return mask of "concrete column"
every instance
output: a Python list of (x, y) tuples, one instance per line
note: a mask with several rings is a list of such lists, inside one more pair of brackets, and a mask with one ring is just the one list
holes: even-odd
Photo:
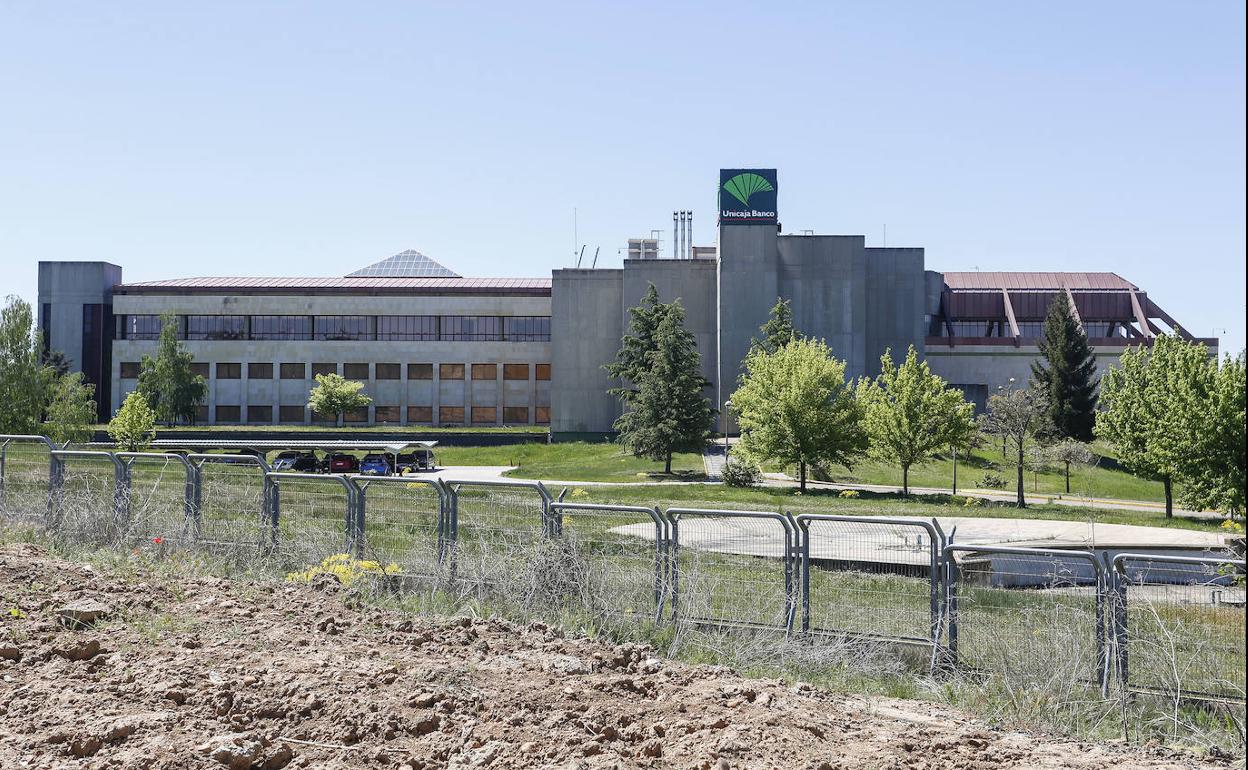
[(209, 363), (209, 375), (207, 379), (208, 393), (208, 424), (216, 424), (216, 384), (217, 380), (216, 376), (215, 363)]
[(535, 425), (536, 416), (537, 400), (536, 394), (537, 388), (536, 371), (537, 367), (536, 363), (530, 363), (528, 370), (528, 425)]
[(249, 361), (244, 360), (240, 360), (240, 378), (239, 382), (240, 394), (239, 399), (240, 423), (248, 423), (249, 395)]
[(441, 362), (435, 361), (432, 365), (432, 408), (432, 419), (431, 421), (433, 426), (440, 426), (440, 372)]
[(370, 396), (374, 400), (367, 408), (367, 423), (371, 425), (376, 423), (375, 413), (376, 403), (376, 362), (371, 362), (368, 364), (369, 378), (366, 385), (366, 395)]
[(503, 422), (503, 411), (506, 403), (505, 399), (504, 376), (505, 363), (500, 361), (496, 366), (496, 402), (495, 406), (496, 412), (496, 426), (502, 426)]
[(400, 362), (400, 386), (401, 390), (399, 406), (400, 410), (400, 425), (405, 427), (408, 423), (408, 408), (410, 401), (409, 391), (408, 368), (409, 364), (406, 362)]
[(271, 424), (276, 425), (280, 423), (280, 414), (281, 396), (280, 361), (271, 361), (272, 371), (272, 376), (271, 385), (272, 389), (271, 402)]

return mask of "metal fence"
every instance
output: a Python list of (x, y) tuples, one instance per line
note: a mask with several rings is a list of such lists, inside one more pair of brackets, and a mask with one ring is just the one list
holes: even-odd
[(127, 547), (144, 539), (299, 570), (343, 552), (384, 565), (405, 582), (427, 584), (463, 598), (513, 602), (530, 611), (589, 614), (597, 621), (776, 632), (817, 644), (827, 637), (859, 637), (930, 648), (933, 667), (1026, 681), (1063, 681), (1179, 699), (1245, 702), (1245, 563), (1228, 555), (1203, 558), (1074, 550), (953, 544), (934, 519), (854, 516), (570, 503), (554, 498), (541, 482), (441, 480), (434, 478), (272, 472), (260, 456), (105, 452), (61, 449), (38, 436), (0, 436), (0, 516), (7, 522), (41, 527), (66, 542)]

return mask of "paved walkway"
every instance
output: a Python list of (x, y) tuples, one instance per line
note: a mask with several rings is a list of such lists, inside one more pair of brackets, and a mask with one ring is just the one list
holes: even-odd
[(727, 460), (727, 452), (725, 446), (721, 444), (709, 444), (703, 453), (703, 457), (705, 473), (708, 478), (713, 481), (718, 481), (722, 480), (723, 469)]

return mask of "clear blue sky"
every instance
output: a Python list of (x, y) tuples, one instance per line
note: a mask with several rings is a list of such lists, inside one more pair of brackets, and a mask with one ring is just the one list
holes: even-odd
[(1131, 279), (1200, 337), (1224, 327), (1223, 350), (1243, 348), (1245, 309), (1245, 59), (1243, 3), (734, 3), (316, 3), (8, 2), (0, 4), (0, 288), (33, 300), (38, 259), (108, 260), (123, 265), (128, 281), (201, 275), (338, 275), (405, 248), (417, 248), (465, 275), (539, 276), (572, 261), (574, 207), (578, 209), (580, 240), (614, 266), (626, 238), (669, 227), (673, 208), (694, 209), (697, 243), (713, 243), (714, 190), (720, 166), (776, 166), (780, 174), (780, 214), (786, 230), (865, 234), (869, 242), (925, 246), (931, 270), (1111, 270)]

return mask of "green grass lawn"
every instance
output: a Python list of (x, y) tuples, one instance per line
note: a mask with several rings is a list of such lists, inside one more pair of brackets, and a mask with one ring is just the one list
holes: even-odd
[(507, 475), (519, 478), (582, 481), (636, 482), (669, 479), (695, 480), (704, 478), (704, 468), (701, 455), (694, 453), (681, 453), (673, 456), (672, 475), (663, 474), (663, 463), (634, 457), (616, 443), (599, 443), (570, 442), (553, 444), (538, 443), (495, 447), (439, 447), (435, 450), (439, 466), (470, 465), (510, 465), (519, 467)]

